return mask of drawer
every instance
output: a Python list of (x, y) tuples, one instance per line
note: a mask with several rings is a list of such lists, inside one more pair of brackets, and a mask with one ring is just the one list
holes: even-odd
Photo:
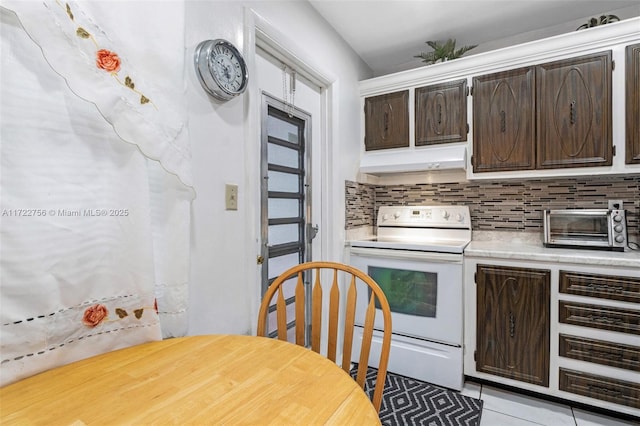
[(640, 303), (640, 278), (582, 273), (565, 271), (560, 271), (560, 287), (559, 291), (563, 293), (610, 299)]
[(601, 376), (570, 370), (560, 368), (559, 373), (559, 389), (568, 392), (635, 408), (640, 408), (640, 384), (636, 383), (613, 379)]
[(609, 366), (621, 368), (634, 371), (640, 371), (640, 347), (604, 341), (572, 336), (560, 334), (559, 339), (559, 355), (565, 357)]
[(559, 321), (563, 323), (633, 334), (640, 334), (640, 311), (571, 302), (561, 300), (559, 303)]

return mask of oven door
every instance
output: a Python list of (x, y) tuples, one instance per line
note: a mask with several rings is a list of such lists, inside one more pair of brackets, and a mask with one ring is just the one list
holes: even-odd
[[(350, 247), (350, 264), (368, 274), (379, 284), (386, 296), (392, 311), (392, 333), (457, 346), (462, 346), (463, 315), (462, 272), (463, 255), (459, 254), (438, 253), (368, 248)], [(356, 324), (363, 325), (368, 300), (359, 297), (356, 309)], [(381, 312), (376, 312), (376, 328), (381, 329), (383, 324)], [(357, 291), (368, 291), (364, 286)]]

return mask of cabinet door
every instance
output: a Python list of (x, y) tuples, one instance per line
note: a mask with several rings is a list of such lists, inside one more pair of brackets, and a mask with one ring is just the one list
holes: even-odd
[(366, 151), (389, 148), (404, 147), (409, 147), (409, 127), (408, 104), (409, 91), (404, 91), (387, 94), (366, 98), (364, 110), (365, 116), (365, 147)]
[(548, 386), (549, 380), (550, 293), (550, 271), (485, 265), (478, 265), (476, 276), (477, 291), (476, 370), (542, 386)]
[(635, 45), (627, 46), (626, 51), (626, 146), (626, 164), (636, 164), (640, 163), (640, 43)]
[(603, 166), (612, 164), (611, 96), (611, 50), (607, 52), (539, 65), (536, 69), (537, 103), (538, 114), (537, 129), (538, 138), (537, 151), (537, 168), (546, 168)]
[(465, 141), (467, 140), (467, 79), (440, 84), (428, 86), (415, 89), (415, 146)]
[(476, 77), (473, 80), (473, 152), (472, 163), (474, 172), (518, 170), (532, 170), (535, 166), (535, 143), (534, 126), (535, 121), (534, 68), (522, 68), (515, 70)]

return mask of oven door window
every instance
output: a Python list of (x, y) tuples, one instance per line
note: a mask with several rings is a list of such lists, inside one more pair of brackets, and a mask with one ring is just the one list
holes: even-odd
[[(435, 318), (437, 307), (437, 274), (432, 272), (418, 271), (385, 267), (369, 266), (368, 273), (378, 284), (385, 294), (389, 303), (392, 312), (405, 314), (420, 317), (424, 317)], [(376, 305), (379, 309), (380, 307), (376, 300)]]

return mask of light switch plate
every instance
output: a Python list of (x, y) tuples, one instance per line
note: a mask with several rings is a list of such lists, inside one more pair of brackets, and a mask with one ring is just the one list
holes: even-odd
[(226, 210), (238, 210), (238, 186), (234, 184), (225, 184), (225, 206)]

